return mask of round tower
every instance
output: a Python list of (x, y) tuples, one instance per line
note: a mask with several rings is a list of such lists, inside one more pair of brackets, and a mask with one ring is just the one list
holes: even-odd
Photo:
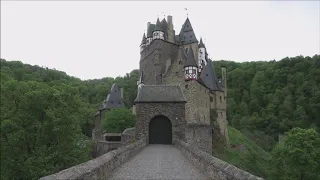
[(198, 48), (198, 65), (199, 69), (198, 70), (200, 74), (204, 66), (206, 66), (207, 63), (206, 58), (206, 48), (202, 40), (202, 38), (200, 38), (200, 42), (198, 46), (199, 50)]
[(197, 64), (195, 60), (194, 54), (192, 48), (187, 52), (187, 55), (186, 62), (184, 66), (185, 72), (185, 78), (186, 82), (188, 80), (197, 80), (198, 78), (198, 68)]
[(164, 31), (159, 20), (159, 19), (158, 17), (155, 28), (153, 32), (153, 39), (164, 39)]
[(142, 40), (140, 47), (140, 52), (141, 52), (145, 49), (146, 45), (146, 37), (144, 32)]

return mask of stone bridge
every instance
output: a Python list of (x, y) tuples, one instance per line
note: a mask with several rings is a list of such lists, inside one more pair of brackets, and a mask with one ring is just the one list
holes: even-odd
[(177, 139), (173, 139), (173, 145), (152, 144), (148, 144), (145, 138), (138, 141), (109, 152), (89, 161), (48, 176), (40, 178), (40, 180), (58, 180), (73, 179), (77, 180), (100, 179), (128, 179), (196, 179), (232, 180), (262, 180), (262, 179), (225, 162), (182, 141)]

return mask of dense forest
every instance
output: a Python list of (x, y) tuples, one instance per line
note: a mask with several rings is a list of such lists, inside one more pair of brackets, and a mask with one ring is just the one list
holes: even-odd
[[(87, 80), (83, 81), (75, 77), (72, 77), (61, 71), (25, 64), (19, 61), (7, 61), (1, 58), (1, 179), (34, 179), (61, 170), (89, 159), (92, 146), (90, 139), (93, 126), (92, 116), (106, 96), (113, 83), (115, 83), (124, 88), (124, 102), (127, 108), (131, 108), (137, 92), (136, 82), (140, 71), (134, 70), (122, 77)], [(230, 61), (216, 61), (215, 66), (218, 76), (220, 76), (220, 66), (227, 66), (228, 92), (228, 123), (250, 139), (265, 151), (273, 155), (269, 162), (279, 170), (271, 169), (264, 173), (254, 172), (256, 174), (268, 178), (276, 177), (284, 179), (305, 179), (318, 177), (312, 172), (319, 172), (320, 168), (319, 134), (320, 128), (320, 56), (316, 55), (312, 57), (305, 57), (301, 56), (283, 59), (279, 61), (266, 61), (238, 63)], [(308, 165), (301, 163), (302, 166), (294, 165), (287, 172), (284, 168), (289, 165), (278, 162), (296, 162), (291, 159), (287, 161), (284, 155), (292, 153), (291, 149), (297, 149), (308, 154)], [(285, 140), (285, 146), (278, 146), (279, 135), (282, 135), (289, 132)], [(299, 172), (295, 169), (304, 169), (310, 171), (310, 173), (303, 172), (294, 176), (291, 172)], [(306, 150), (298, 148), (304, 145), (306, 142), (308, 146)], [(278, 173), (283, 172), (281, 177)]]

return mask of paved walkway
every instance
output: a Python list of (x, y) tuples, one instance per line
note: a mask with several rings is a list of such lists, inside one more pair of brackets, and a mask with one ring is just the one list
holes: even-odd
[(134, 157), (124, 164), (119, 168), (114, 171), (108, 179), (118, 180), (128, 179), (126, 180), (139, 179), (179, 179), (184, 180), (197, 179), (210, 179), (199, 170), (190, 163), (181, 153), (178, 149), (171, 145), (148, 145), (143, 149)]

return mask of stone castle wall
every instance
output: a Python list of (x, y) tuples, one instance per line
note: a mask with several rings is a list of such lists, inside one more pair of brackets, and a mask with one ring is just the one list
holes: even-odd
[(148, 143), (149, 139), (148, 140), (149, 131), (149, 124), (152, 119), (157, 116), (161, 115), (166, 117), (171, 121), (172, 127), (172, 133), (173, 139), (177, 138), (182, 140), (185, 139), (185, 128), (186, 124), (185, 117), (185, 103), (138, 103), (134, 106), (136, 106), (137, 118), (135, 133), (136, 133), (135, 137), (138, 139), (146, 137)]
[(168, 67), (169, 66), (165, 64), (171, 64), (176, 58), (179, 47), (179, 46), (172, 43), (161, 40), (153, 40), (149, 46), (143, 51), (141, 52), (140, 67), (140, 71), (141, 69), (144, 73), (144, 84), (149, 85), (158, 85), (163, 84), (163, 76), (168, 68)]

